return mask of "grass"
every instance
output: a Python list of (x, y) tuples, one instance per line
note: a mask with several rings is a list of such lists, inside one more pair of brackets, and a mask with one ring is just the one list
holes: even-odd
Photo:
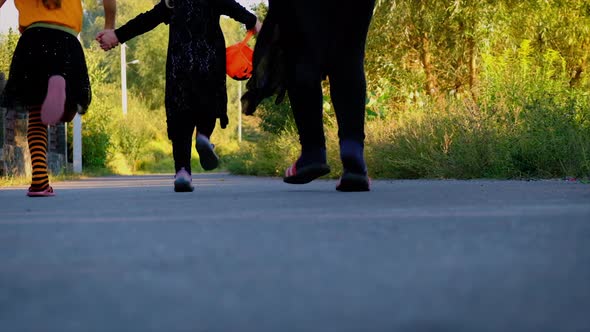
[[(561, 100), (541, 96), (520, 104), (514, 103), (490, 106), (466, 100), (453, 99), (416, 105), (390, 112), (387, 117), (368, 121), (366, 127), (366, 157), (370, 175), (374, 178), (410, 179), (414, 178), (453, 179), (493, 178), (500, 179), (569, 178), (587, 179), (590, 175), (590, 125), (582, 120), (590, 119), (587, 107), (574, 107), (567, 99)], [(264, 133), (257, 142), (249, 142), (228, 158), (226, 165), (231, 172), (238, 174), (278, 176), (297, 158), (299, 147), (296, 134), (290, 129), (277, 134)], [(337, 141), (337, 129), (332, 121), (327, 121), (326, 130), (328, 158), (333, 170), (330, 177), (338, 177), (341, 173)], [(582, 104), (590, 106), (590, 102)]]
[[(470, 179), (481, 178), (506, 179), (575, 178), (585, 182), (590, 176), (590, 94), (586, 89), (570, 89), (563, 79), (528, 77), (514, 79), (510, 74), (523, 71), (506, 69), (497, 76), (482, 78), (482, 92), (477, 101), (463, 95), (434, 99), (421, 95), (413, 99), (385, 98), (369, 108), (380, 110), (369, 114), (366, 125), (365, 155), (371, 178), (410, 179), (419, 178), (442, 179)], [(86, 116), (84, 151), (85, 165), (93, 165), (95, 169), (86, 169), (83, 175), (66, 174), (57, 176), (54, 180), (73, 179), (85, 176), (120, 174), (144, 174), (173, 173), (174, 167), (171, 145), (166, 135), (164, 110), (143, 110), (138, 106), (135, 114), (123, 119), (114, 108), (99, 104), (96, 112)], [(267, 176), (282, 176), (284, 169), (294, 162), (299, 154), (298, 135), (287, 115), (290, 110), (284, 106), (260, 113), (265, 116), (264, 121), (254, 117), (244, 117), (243, 142), (237, 143), (235, 120), (226, 130), (217, 129), (212, 140), (221, 159), (221, 168), (236, 174)], [(341, 174), (336, 122), (330, 104), (326, 101), (325, 129), (329, 164), (333, 167), (329, 177), (338, 178)], [(28, 183), (28, 179), (14, 178), (0, 178), (0, 186)], [(192, 168), (194, 173), (203, 172), (193, 146)], [(230, 118), (235, 119), (238, 113), (232, 113)], [(237, 112), (233, 105), (230, 110)]]
[[(433, 102), (415, 103), (389, 109), (384, 116), (369, 119), (366, 124), (366, 158), (371, 178), (410, 179), (419, 178), (442, 179), (473, 179), (478, 178), (511, 179), (574, 178), (586, 181), (590, 176), (590, 94), (563, 96), (539, 93), (529, 95), (526, 100), (495, 99), (475, 103), (470, 99), (455, 98)], [(263, 131), (259, 118), (246, 117), (244, 123), (244, 141), (238, 144), (234, 129), (216, 132), (212, 139), (221, 158), (221, 169), (236, 174), (263, 176), (282, 176), (284, 171), (299, 155), (299, 145), (296, 130), (290, 126), (276, 134)], [(154, 137), (146, 143), (138, 140), (136, 151), (142, 151), (135, 158), (115, 149), (108, 150), (105, 167), (85, 168), (83, 175), (67, 173), (51, 177), (52, 181), (78, 179), (90, 176), (174, 173), (171, 144), (162, 132), (155, 131)], [(333, 167), (329, 177), (336, 178), (341, 175), (336, 120), (327, 114), (325, 124), (329, 165)], [(30, 183), (28, 178), (0, 177), (0, 186), (23, 185)], [(193, 146), (192, 168), (194, 173), (203, 172)], [(134, 125), (127, 121), (126, 126)]]

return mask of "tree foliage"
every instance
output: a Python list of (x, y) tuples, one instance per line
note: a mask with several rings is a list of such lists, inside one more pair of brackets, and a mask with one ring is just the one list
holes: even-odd
[(6, 73), (7, 76), (8, 73), (13, 53), (17, 43), (18, 39), (18, 33), (11, 29), (9, 29), (8, 33), (4, 35), (0, 35), (0, 72)]
[[(458, 0), (435, 1), (431, 0), (380, 0), (377, 5), (370, 34), (367, 62), (370, 83), (374, 86), (385, 78), (390, 83), (400, 86), (400, 89), (413, 90), (435, 96), (466, 91), (477, 95), (477, 85), (481, 72), (481, 59), (486, 54), (498, 55), (509, 49), (517, 49), (527, 39), (541, 62), (546, 51), (550, 49), (559, 53), (565, 60), (572, 85), (588, 84), (583, 79), (586, 75), (590, 50), (590, 3), (583, 0), (512, 0), (490, 1)], [(400, 91), (404, 95), (410, 92)]]

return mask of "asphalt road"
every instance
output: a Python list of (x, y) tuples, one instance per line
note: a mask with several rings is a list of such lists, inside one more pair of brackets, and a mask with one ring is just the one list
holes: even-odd
[(336, 193), (334, 181), (319, 181), (303, 186), (284, 185), (280, 179), (236, 177), (225, 174), (196, 175), (194, 193), (173, 193), (171, 176), (114, 177), (55, 183), (57, 198), (25, 198), (25, 188), (0, 188), (0, 332), (184, 331), (191, 332), (342, 331), (362, 331), (539, 332), (590, 331), (590, 185), (561, 181), (375, 181), (371, 193)]

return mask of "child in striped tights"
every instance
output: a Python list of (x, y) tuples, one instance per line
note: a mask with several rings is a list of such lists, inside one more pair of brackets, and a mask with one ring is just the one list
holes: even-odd
[[(27, 193), (28, 197), (46, 197), (55, 195), (49, 181), (47, 170), (48, 125), (71, 121), (76, 113), (84, 114), (91, 102), (91, 93), (84, 53), (77, 37), (82, 28), (83, 12), (81, 0), (15, 0), (15, 5), (19, 13), (19, 29), (22, 34), (19, 40), (12, 58), (9, 77), (2, 100), (2, 105), (10, 108), (22, 104), (29, 113), (29, 118), (27, 135), (32, 164), (32, 183)], [(115, 22), (116, 0), (103, 0), (105, 15), (105, 28), (113, 28)], [(6, 0), (0, 0), (1, 8)]]

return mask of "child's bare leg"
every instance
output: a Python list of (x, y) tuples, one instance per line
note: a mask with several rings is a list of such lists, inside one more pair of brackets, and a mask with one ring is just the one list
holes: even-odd
[(61, 122), (65, 110), (66, 92), (66, 82), (63, 76), (57, 75), (49, 77), (47, 94), (41, 109), (41, 120), (44, 124), (53, 125)]

